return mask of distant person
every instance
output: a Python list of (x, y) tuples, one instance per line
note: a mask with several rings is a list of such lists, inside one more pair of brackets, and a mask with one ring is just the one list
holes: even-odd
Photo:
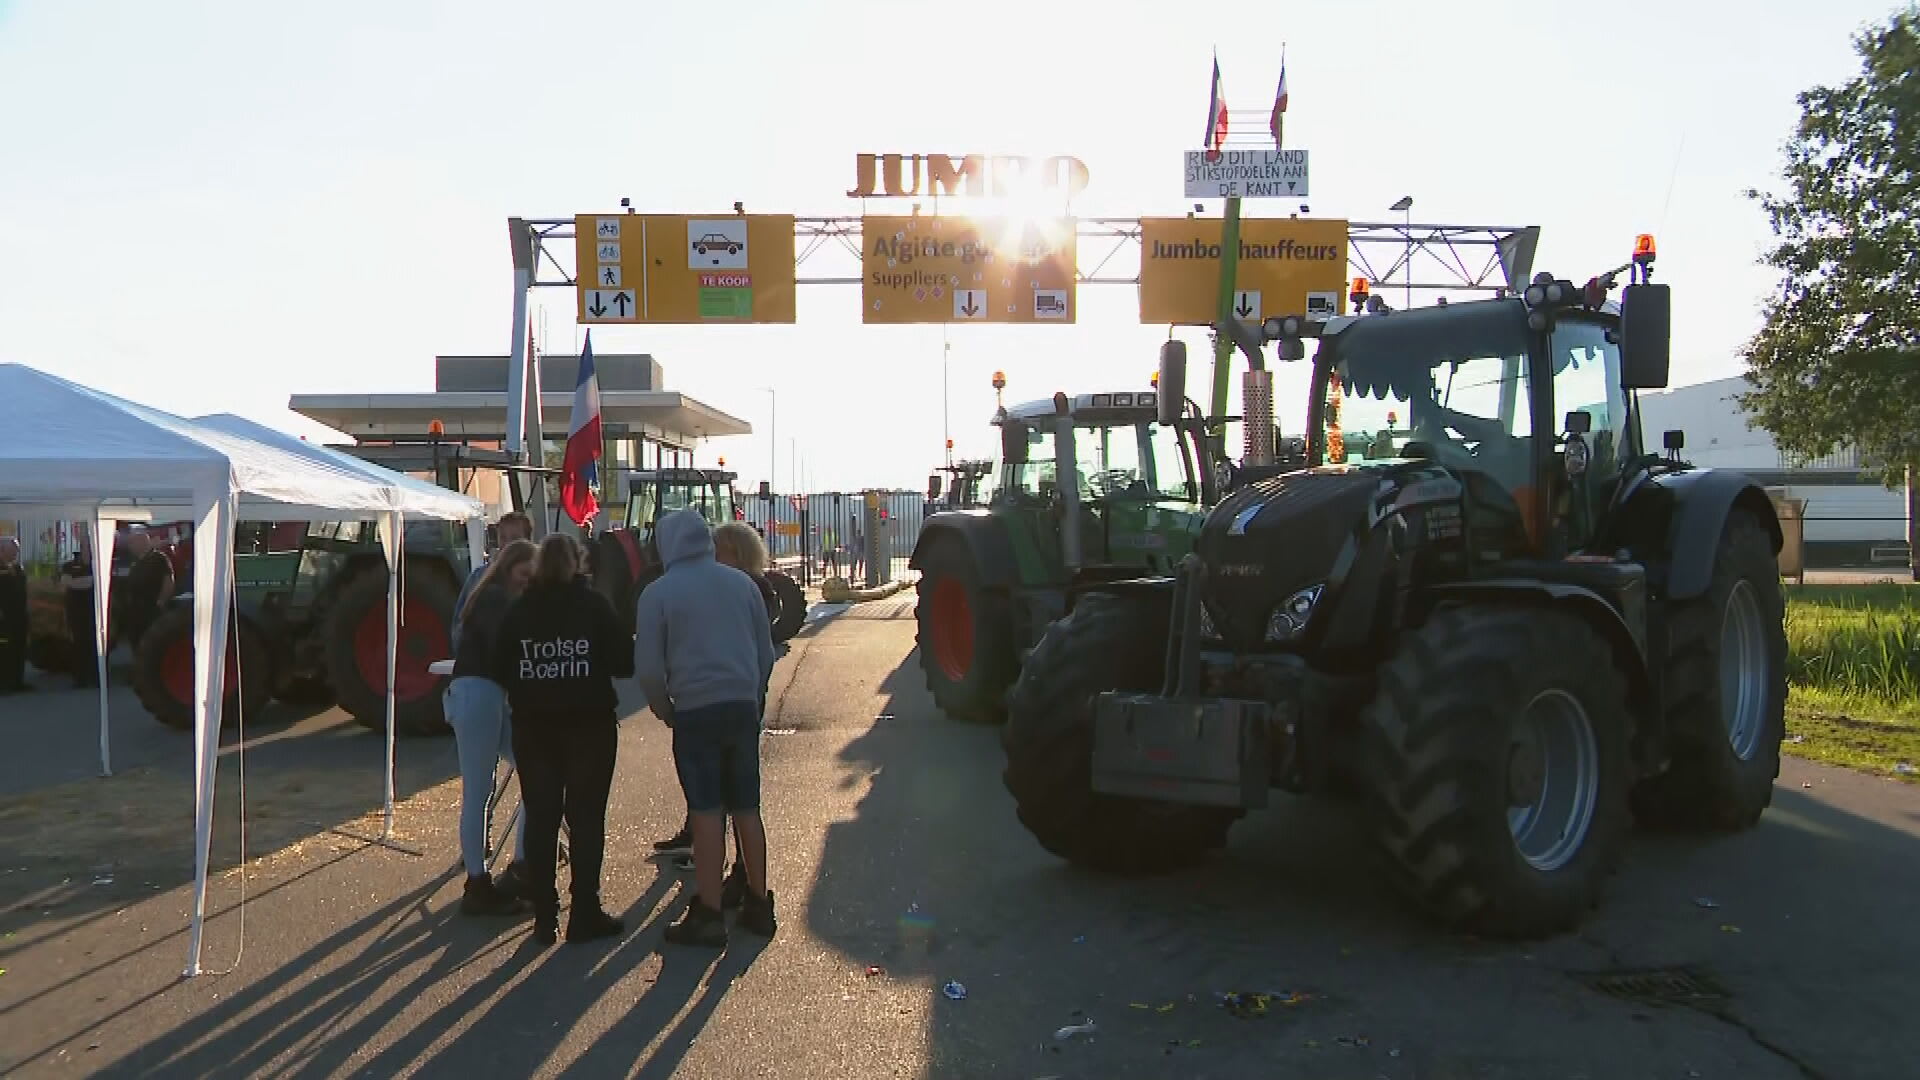
[[(500, 551), (517, 540), (531, 541), (533, 524), (527, 515), (518, 511), (511, 511), (502, 516), (495, 529)], [(490, 560), (483, 560), (480, 564), (472, 568), (456, 600), (454, 608), (455, 615), (454, 624), (451, 630), (451, 641), (457, 645), (461, 629), (461, 614), (465, 611), (468, 599), (488, 567)]]
[[(715, 561), (746, 573), (755, 583), (769, 612), (780, 602), (765, 572), (771, 561), (758, 529), (738, 522), (722, 524), (713, 533)], [(674, 836), (654, 844), (656, 854), (676, 856), (675, 867), (683, 872), (695, 869), (692, 841), (692, 819), (690, 811), (680, 829)], [(735, 823), (736, 860), (722, 887), (721, 909), (730, 910), (741, 907), (747, 892), (745, 865), (739, 858), (738, 819)]]
[(850, 542), (850, 547), (848, 559), (850, 575), (857, 578), (861, 575), (865, 565), (865, 548), (863, 534), (859, 525), (855, 524), (851, 527)]
[(128, 550), (134, 561), (125, 583), (119, 587), (124, 597), (121, 610), (121, 631), (131, 649), (137, 649), (144, 635), (172, 597), (174, 581), (172, 565), (163, 551), (154, 546), (151, 536), (143, 528), (136, 527), (129, 532), (127, 540)]
[(29, 630), (26, 574), (19, 561), (20, 549), (17, 540), (10, 536), (0, 536), (0, 693), (18, 692), (29, 689), (24, 677)]
[(621, 934), (624, 923), (603, 911), (599, 891), (604, 852), (606, 815), (617, 750), (617, 696), (612, 680), (633, 675), (632, 642), (610, 603), (579, 576), (580, 548), (572, 537), (556, 532), (540, 544), (531, 583), (509, 609), (497, 633), (492, 667), (497, 681), (506, 689), (512, 715), (512, 742), (528, 823), (524, 842), (527, 894), (535, 910), (535, 940), (550, 945), (558, 935), (558, 902), (555, 881), (559, 827), (564, 817), (571, 842), (571, 906), (566, 938), (573, 942)]
[(66, 625), (72, 641), (73, 675), (76, 688), (90, 688), (99, 686), (96, 622), (93, 594), (95, 588), (93, 563), (86, 534), (77, 534), (73, 555), (60, 566), (59, 577), (62, 589)]
[(668, 943), (717, 947), (726, 944), (722, 874), (727, 816), (732, 815), (747, 880), (739, 923), (756, 934), (771, 935), (775, 929), (774, 897), (766, 882), (766, 836), (760, 813), (759, 735), (767, 683), (775, 660), (767, 609), (758, 589), (745, 573), (716, 561), (714, 537), (698, 514), (681, 511), (660, 518), (659, 548), (666, 572), (641, 592), (637, 605), (634, 671), (651, 709), (672, 730), (675, 765), (691, 815), (697, 892), (683, 919), (664, 931)]
[(523, 785), (523, 813), (519, 815), (515, 848), (520, 857), (510, 863), (497, 882), (487, 871), (486, 842), (488, 809), (499, 759), (514, 763), (511, 716), (505, 688), (492, 677), (491, 663), (501, 622), (515, 599), (524, 592), (534, 570), (535, 545), (518, 538), (496, 552), (457, 617), (463, 630), (457, 642), (454, 671), (445, 698), (448, 720), (454, 731), (462, 782), (459, 840), (467, 877), (461, 903), (463, 914), (495, 915), (515, 913), (529, 891), (525, 858), (527, 817)]

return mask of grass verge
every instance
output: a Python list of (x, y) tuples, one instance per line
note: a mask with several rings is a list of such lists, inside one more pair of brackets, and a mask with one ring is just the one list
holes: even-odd
[(1789, 690), (1786, 753), (1920, 782), (1920, 752), (1920, 586), (1891, 583), (1868, 585), (1812, 585), (1786, 586)]

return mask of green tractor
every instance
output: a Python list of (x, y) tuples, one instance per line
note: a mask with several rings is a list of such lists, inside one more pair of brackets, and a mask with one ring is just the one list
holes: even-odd
[[(735, 472), (691, 467), (631, 471), (628, 475), (629, 498), (623, 523), (599, 534), (593, 541), (591, 563), (595, 586), (606, 596), (631, 630), (639, 591), (665, 571), (651, 532), (658, 516), (675, 510), (696, 509), (713, 525), (746, 519), (734, 488)], [(774, 596), (769, 611), (773, 639), (777, 643), (791, 639), (803, 626), (807, 608), (804, 590), (787, 573), (770, 569), (764, 574)]]
[[(1208, 514), (1193, 553), (1165, 575), (1104, 584), (1046, 631), (1009, 696), (1004, 779), (1023, 823), (1046, 849), (1074, 863), (1128, 874), (1182, 868), (1223, 845), (1231, 824), (1279, 790), (1357, 795), (1389, 877), (1442, 924), (1484, 936), (1526, 938), (1568, 930), (1598, 901), (1632, 823), (1727, 830), (1751, 827), (1770, 802), (1782, 738), (1785, 685), (1784, 603), (1776, 563), (1783, 536), (1767, 494), (1744, 474), (1684, 464), (1682, 433), (1666, 432), (1664, 456), (1645, 447), (1635, 391), (1667, 386), (1671, 301), (1667, 286), (1649, 284), (1647, 258), (1579, 286), (1541, 274), (1518, 297), (1325, 320), (1273, 319), (1250, 333), (1295, 358), (1317, 336), (1308, 419), (1310, 466), (1260, 481), (1227, 497)], [(1412, 426), (1391, 456), (1329, 455), (1329, 402), (1345, 407), (1348, 428), (1396, 428), (1361, 413), (1395, 408)], [(1162, 402), (1179, 401), (1184, 355), (1163, 355)], [(1638, 280), (1609, 302), (1614, 275), (1631, 268)]]
[(1000, 428), (1002, 450), (998, 475), (980, 474), (979, 508), (941, 511), (926, 518), (909, 563), (918, 571), (917, 649), (929, 690), (944, 712), (959, 719), (993, 723), (1004, 717), (1004, 694), (1043, 629), (1066, 613), (1078, 593), (1099, 583), (1149, 573), (1169, 573), (1191, 549), (1208, 506), (1216, 496), (1216, 474), (1196, 417), (1162, 418), (1155, 391), (1066, 395), (1001, 409), (992, 422)]
[[(228, 642), (225, 716), (254, 715), (271, 698), (304, 705), (334, 700), (364, 726), (384, 731), (386, 718), (388, 572), (374, 522), (345, 521), (277, 526), (248, 522), (237, 529), (233, 573), (238, 616)], [(453, 605), (471, 563), (463, 524), (408, 521), (403, 543), (401, 623), (395, 682), (397, 731), (414, 736), (446, 732), (441, 692), (447, 679), (428, 670), (429, 663), (451, 657)], [(183, 729), (191, 728), (193, 675), (191, 594), (181, 594), (149, 627), (136, 651), (133, 684), (140, 701), (160, 722)]]

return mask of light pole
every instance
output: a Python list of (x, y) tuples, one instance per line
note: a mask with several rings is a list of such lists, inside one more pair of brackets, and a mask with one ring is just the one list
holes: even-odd
[(1410, 225), (1410, 209), (1413, 203), (1412, 195), (1406, 195), (1397, 200), (1389, 209), (1403, 212), (1403, 231), (1406, 241), (1406, 252), (1403, 270), (1406, 275), (1405, 284), (1405, 307), (1411, 309), (1411, 289), (1412, 283), (1411, 262), (1413, 247)]
[(761, 386), (760, 390), (768, 394), (770, 415), (769, 426), (769, 472), (768, 476), (770, 488), (777, 484), (777, 396), (774, 389)]

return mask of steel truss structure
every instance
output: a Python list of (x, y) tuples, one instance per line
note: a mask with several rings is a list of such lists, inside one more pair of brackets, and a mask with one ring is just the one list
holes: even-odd
[[(1538, 240), (1539, 227), (1365, 222), (1349, 222), (1349, 265), (1355, 277), (1364, 277), (1383, 293), (1390, 289), (1505, 293), (1525, 284)], [(1139, 285), (1142, 228), (1138, 218), (1091, 217), (1075, 219), (1079, 253), (1078, 285)], [(860, 262), (863, 246), (862, 216), (795, 217), (797, 285), (859, 285), (860, 274), (807, 274), (808, 264), (823, 262), (836, 253)], [(575, 219), (525, 219), (535, 255), (531, 287), (578, 287), (574, 264)]]

